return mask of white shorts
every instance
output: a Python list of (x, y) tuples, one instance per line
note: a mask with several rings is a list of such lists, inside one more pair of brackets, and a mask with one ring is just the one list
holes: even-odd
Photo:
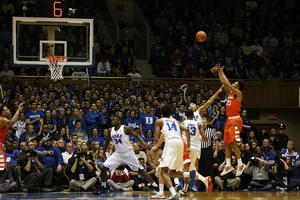
[(189, 167), (190, 172), (192, 170), (196, 170), (196, 168), (195, 164), (199, 154), (201, 152), (201, 148), (200, 150), (200, 152), (198, 148), (191, 146), (191, 153), (190, 157), (191, 163)]
[(173, 170), (182, 169), (183, 167), (183, 153), (184, 149), (183, 147), (183, 143), (181, 139), (172, 139), (168, 141), (167, 141), (164, 148), (161, 160), (159, 167), (167, 167), (170, 169), (168, 170)]
[(117, 152), (115, 152), (102, 164), (107, 168), (108, 168), (112, 171), (116, 169), (121, 163), (123, 163), (127, 165), (134, 171), (138, 171), (138, 169), (144, 170), (143, 166), (140, 163), (133, 150), (126, 153), (123, 153), (121, 154)]

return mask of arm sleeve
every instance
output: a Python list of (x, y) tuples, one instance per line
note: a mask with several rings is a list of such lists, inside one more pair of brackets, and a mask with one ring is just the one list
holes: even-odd
[(84, 131), (86, 131), (86, 122), (85, 118), (82, 118), (81, 123), (82, 121), (82, 125), (81, 129)]
[(94, 123), (92, 122), (93, 120), (91, 116), (92, 116), (89, 111), (86, 115), (86, 124), (89, 125)]
[(56, 154), (56, 158), (58, 166), (59, 164), (62, 165), (63, 163), (62, 155), (59, 149), (57, 148), (54, 149), (54, 150)]
[(36, 150), (38, 158), (42, 158), (45, 157), (44, 152)]
[(251, 175), (252, 175), (252, 168), (250, 167), (246, 167), (244, 171), (246, 174)]
[(105, 121), (105, 119), (102, 113), (100, 113), (100, 119), (101, 117), (100, 121), (100, 125), (103, 125)]
[(97, 73), (100, 73), (101, 69), (101, 62), (99, 62), (97, 66)]
[(264, 167), (266, 171), (269, 171), (270, 167), (270, 164), (268, 162), (264, 161)]

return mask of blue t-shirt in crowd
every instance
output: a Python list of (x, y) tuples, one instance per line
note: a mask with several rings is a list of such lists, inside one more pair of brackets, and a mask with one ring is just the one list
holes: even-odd
[(101, 147), (101, 142), (102, 142), (101, 138), (98, 137), (94, 138), (95, 137), (90, 137), (88, 140), (87, 144), (88, 146), (94, 141), (98, 141)]
[(57, 125), (57, 123), (56, 119), (53, 118), (52, 121), (52, 123), (50, 119), (48, 120), (44, 120), (44, 124), (47, 124), (48, 126), (48, 130), (49, 134), (54, 128), (54, 125)]
[(104, 161), (101, 160), (101, 159), (97, 159), (96, 158), (95, 163), (98, 167), (101, 171), (102, 164), (103, 166)]
[(135, 127), (138, 126), (139, 126), (140, 122), (136, 119), (131, 120), (129, 116), (124, 122), (125, 125), (131, 127), (133, 131)]
[(154, 125), (156, 120), (156, 116), (155, 116), (152, 114), (148, 115), (144, 114), (140, 116), (140, 121), (139, 121), (142, 125), (143, 134), (145, 135), (146, 131), (149, 129), (151, 129), (153, 133), (155, 132), (154, 129)]
[[(44, 112), (42, 111), (38, 111), (37, 109), (37, 111), (33, 113), (31, 110), (32, 109), (29, 109), (26, 114), (25, 118), (30, 120), (31, 121), (32, 121), (40, 117), (42, 119), (44, 119)], [(38, 134), (40, 127), (40, 122), (38, 119), (37, 121), (33, 123), (34, 129), (36, 134), (37, 132)]]
[(7, 165), (14, 164), (12, 165), (18, 166), (17, 157), (17, 156), (21, 154), (22, 153), (18, 150), (13, 149), (12, 153), (11, 151), (10, 153), (5, 150), (6, 161)]

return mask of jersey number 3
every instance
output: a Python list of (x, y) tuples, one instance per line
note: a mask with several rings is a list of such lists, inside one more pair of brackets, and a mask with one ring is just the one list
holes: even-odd
[(189, 129), (190, 133), (191, 136), (195, 136), (196, 134), (196, 127), (193, 125), (189, 125), (187, 128)]
[(169, 129), (169, 131), (173, 130), (177, 131), (177, 128), (175, 122), (171, 123), (173, 124), (167, 123), (167, 125)]

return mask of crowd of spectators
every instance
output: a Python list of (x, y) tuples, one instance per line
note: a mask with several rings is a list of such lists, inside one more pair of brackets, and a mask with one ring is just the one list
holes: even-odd
[[(0, 174), (1, 192), (23, 188), (27, 193), (41, 186), (43, 191), (51, 191), (60, 190), (63, 185), (68, 185), (74, 191), (85, 191), (97, 187), (101, 180), (99, 176), (103, 162), (115, 151), (112, 141), (104, 153), (104, 144), (114, 115), (122, 117), (124, 124), (130, 127), (152, 146), (156, 144), (153, 138), (155, 120), (161, 117), (160, 109), (163, 105), (171, 104), (174, 112), (172, 116), (181, 122), (188, 104), (192, 102), (198, 106), (203, 105), (215, 92), (206, 85), (201, 88), (197, 83), (188, 91), (186, 104), (179, 84), (175, 90), (170, 87), (168, 82), (157, 85), (153, 79), (147, 84), (141, 84), (138, 73), (132, 63), (132, 59), (121, 39), (114, 48), (101, 32), (101, 27), (97, 27), (94, 38), (97, 64), (92, 72), (96, 75), (115, 76), (123, 76), (131, 73), (137, 81), (123, 82), (120, 86), (114, 83), (83, 85), (62, 85), (60, 81), (43, 86), (38, 78), (33, 84), (18, 82), (9, 86), (6, 75), (20, 74), (25, 75), (45, 75), (42, 68), (23, 68), (19, 70), (11, 69), (9, 62), (11, 38), (11, 16), (22, 16), (19, 4), (6, 0), (0, 9), (1, 35), (0, 61), (3, 68), (1, 83), (3, 89), (2, 106), (7, 106), (14, 115), (21, 101), (25, 103), (23, 111), (14, 125), (8, 128), (5, 145), (8, 167), (8, 171)], [(179, 1), (155, 1), (146, 1), (138, 1), (144, 13), (152, 19), (154, 33), (157, 37), (156, 42), (151, 51), (151, 63), (158, 76), (177, 77), (217, 77), (217, 74), (210, 74), (209, 68), (218, 62), (225, 65), (226, 75), (231, 78), (243, 78), (262, 79), (272, 76), (283, 78), (297, 78), (299, 58), (299, 36), (297, 1), (280, 2), (276, 1), (213, 1), (195, 2)], [(218, 153), (214, 160), (214, 173), (209, 175), (213, 177), (216, 184), (222, 190), (246, 189), (251, 190), (290, 190), (299, 188), (299, 154), (295, 149), (294, 142), (285, 135), (285, 126), (281, 124), (270, 131), (257, 131), (251, 124), (245, 109), (241, 113), (244, 123), (239, 146), (243, 161), (248, 166), (241, 178), (236, 178), (233, 172), (224, 177), (218, 176), (225, 159), (224, 146), (222, 139), (226, 118), (226, 99), (219, 97), (202, 113), (208, 124), (216, 133), (219, 142)], [(149, 190), (148, 183), (124, 163), (110, 173), (109, 186), (115, 191), (136, 190)], [(150, 154), (148, 149), (143, 149), (135, 138), (130, 138), (136, 155), (144, 169), (157, 182), (157, 170), (163, 147)], [(84, 55), (84, 36), (71, 30), (64, 30), (66, 40), (74, 43), (73, 50), (76, 55)], [(30, 27), (24, 34), (22, 51), (26, 54), (35, 50), (35, 42), (39, 37), (39, 32), (31, 33)], [(91, 1), (83, 1), (78, 4), (78, 17), (93, 17)], [(205, 31), (208, 37), (205, 43), (199, 44), (192, 38), (199, 29)], [(64, 68), (64, 75), (81, 74), (85, 73), (79, 67), (74, 73), (68, 68)], [(236, 156), (232, 154), (232, 164), (236, 163)], [(16, 9), (6, 12), (12, 5)], [(211, 149), (216, 150), (216, 145), (212, 145)]]
[[(141, 81), (133, 82), (124, 82), (119, 85), (112, 83), (100, 84), (92, 83), (90, 87), (77, 85), (70, 87), (59, 82), (42, 86), (37, 78), (33, 86), (25, 82), (24, 84), (17, 82), (14, 90), (7, 83), (7, 79), (4, 75), (1, 82), (4, 96), (1, 105), (9, 108), (13, 115), (21, 102), (25, 103), (19, 119), (13, 126), (8, 128), (7, 137), (5, 144), (7, 161), (9, 170), (3, 177), (3, 184), (7, 184), (6, 191), (16, 188), (31, 191), (40, 187), (45, 191), (53, 191), (60, 190), (63, 185), (69, 185), (73, 191), (85, 191), (97, 187), (101, 180), (99, 176), (103, 162), (115, 151), (112, 141), (104, 152), (105, 141), (108, 136), (108, 130), (112, 127), (111, 122), (112, 117), (116, 115), (122, 117), (122, 123), (130, 127), (144, 139), (151, 147), (156, 144), (154, 140), (154, 123), (160, 117), (160, 109), (163, 105), (170, 104), (175, 112), (171, 115), (180, 122), (184, 118), (188, 103), (194, 102), (198, 106), (203, 105), (215, 92), (206, 85), (202, 88), (196, 83), (187, 94), (187, 102), (186, 104), (179, 84), (177, 89), (173, 91), (167, 82), (158, 86), (153, 79), (147, 84), (141, 85)], [(213, 177), (217, 186), (223, 190), (239, 189), (262, 190), (276, 188), (280, 190), (289, 190), (297, 188), (300, 179), (298, 169), (300, 165), (299, 154), (294, 148), (294, 144), (285, 133), (285, 124), (280, 124), (278, 128), (274, 127), (269, 133), (265, 131), (257, 131), (248, 118), (246, 109), (241, 112), (245, 127), (243, 129), (239, 145), (244, 163), (248, 166), (241, 178), (235, 178), (234, 173), (224, 177), (218, 177), (225, 160), (224, 145), (222, 140), (226, 117), (226, 100), (218, 96), (214, 102), (202, 113), (207, 122), (207, 126), (213, 129), (216, 135), (210, 148), (214, 150), (212, 170), (213, 174), (207, 174)], [(111, 177), (107, 184), (115, 191), (135, 190), (149, 190), (149, 184), (135, 172), (130, 169), (125, 163), (111, 172)], [(143, 149), (138, 141), (134, 137), (129, 137), (135, 153), (141, 163), (152, 178), (157, 181), (157, 170), (163, 147), (152, 153), (147, 149)], [(264, 166), (267, 174), (257, 174), (257, 166)], [(236, 157), (232, 154), (232, 163), (236, 162)], [(220, 145), (215, 145), (216, 140), (220, 141)], [(268, 173), (271, 168), (273, 173)]]
[[(157, 42), (151, 48), (150, 62), (152, 65), (153, 71), (158, 77), (185, 78), (198, 78), (202, 76), (206, 78), (218, 78), (217, 74), (210, 74), (210, 68), (217, 63), (224, 65), (226, 75), (230, 78), (238, 78), (251, 79), (255, 81), (277, 77), (281, 80), (286, 79), (299, 79), (300, 46), (299, 11), (299, 2), (294, 0), (283, 2), (278, 0), (270, 1), (251, 0), (247, 1), (204, 1), (200, 3), (196, 0), (192, 1), (162, 1), (142, 0), (137, 2), (146, 18), (150, 23)], [(140, 78), (141, 74), (136, 69), (132, 70), (133, 59), (129, 52), (128, 47), (134, 48), (134, 38), (143, 37), (134, 26), (134, 19), (129, 21), (124, 30), (122, 39), (113, 44), (103, 35), (101, 26), (94, 22), (94, 45), (96, 49), (96, 65), (91, 72), (93, 76), (125, 76), (129, 74)], [(13, 69), (9, 63), (10, 52), (9, 48), (12, 38), (11, 32), (12, 26), (11, 22), (12, 16), (22, 16), (22, 8), (20, 3), (5, 1), (0, 10), (0, 21), (1, 27), (0, 36), (0, 63), (2, 67), (1, 75), (49, 75), (46, 69), (36, 68), (22, 68)], [(85, 59), (87, 54), (84, 28), (74, 28), (63, 28), (55, 34), (58, 40), (68, 41), (68, 57), (80, 58)], [(47, 37), (43, 30), (30, 27), (23, 27), (19, 39), (20, 55), (27, 56), (37, 56), (39, 51), (39, 41)], [(76, 9), (75, 17), (84, 18), (95, 18), (101, 7), (98, 1), (75, 1), (69, 6)], [(80, 68), (73, 71), (66, 67), (63, 75), (86, 76), (84, 70)], [(197, 31), (204, 31), (207, 35), (206, 41), (202, 43), (197, 42), (195, 35)], [(56, 53), (62, 52), (62, 48), (57, 46)], [(126, 37), (129, 45), (124, 45)], [(28, 10), (28, 15), (32, 14)]]
[[(139, 0), (139, 6), (151, 23), (153, 32), (156, 37), (156, 42), (151, 49), (151, 59), (150, 61), (157, 76), (168, 77), (183, 77), (196, 78), (202, 76), (206, 78), (217, 78), (217, 74), (210, 74), (210, 68), (217, 63), (221, 63), (225, 68), (225, 74), (230, 78), (240, 78), (249, 79), (266, 79), (277, 76), (280, 80), (285, 79), (299, 79), (299, 53), (300, 43), (299, 39), (300, 35), (299, 22), (299, 1), (294, 0), (286, 1), (267, 1), (257, 0), (235, 1), (232, 0), (224, 1), (219, 0), (213, 1), (206, 0), (202, 1), (195, 0), (189, 1), (163, 1)], [(207, 35), (206, 41), (202, 43), (197, 42), (195, 36), (198, 31), (204, 31)], [(173, 73), (177, 71), (179, 75)]]

